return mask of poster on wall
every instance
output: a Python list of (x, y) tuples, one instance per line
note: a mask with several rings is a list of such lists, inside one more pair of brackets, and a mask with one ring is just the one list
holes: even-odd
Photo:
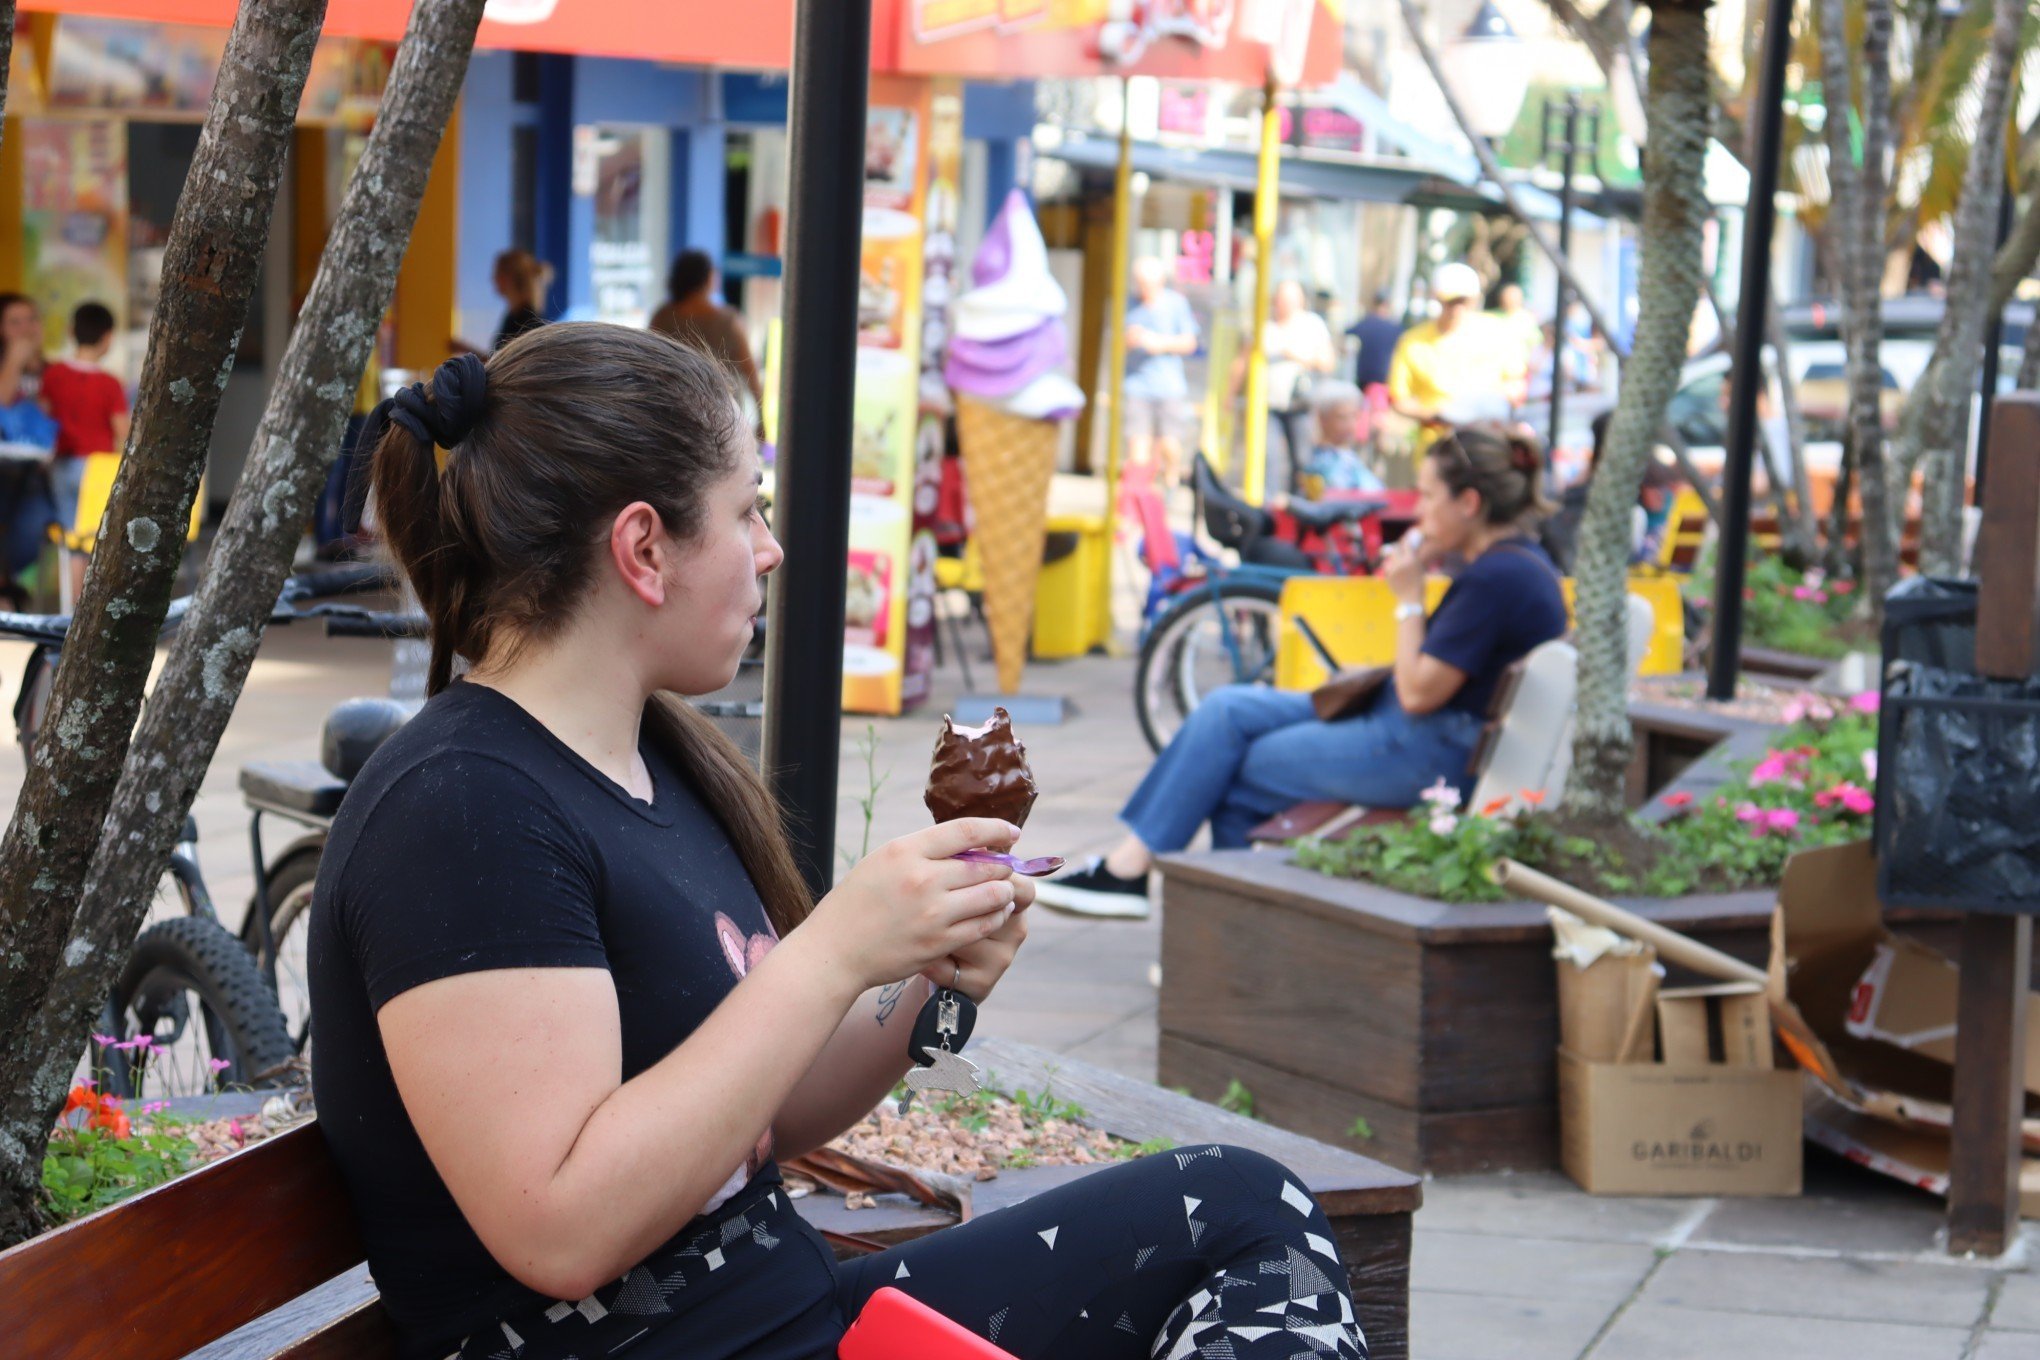
[(75, 308), (86, 301), (98, 301), (114, 311), (118, 327), (127, 308), (127, 159), (125, 123), (112, 119), (85, 121), (25, 119), (21, 128), (23, 164), (23, 274), (44, 319), (46, 349), (60, 353), (68, 344), (70, 319)]
[[(850, 547), (847, 575), (843, 705), (849, 712), (899, 714), (907, 701), (908, 588), (919, 407), (922, 290), (929, 81), (875, 76), (870, 91), (866, 141), (855, 399), (853, 411)], [(926, 696), (924, 679), (913, 700)]]

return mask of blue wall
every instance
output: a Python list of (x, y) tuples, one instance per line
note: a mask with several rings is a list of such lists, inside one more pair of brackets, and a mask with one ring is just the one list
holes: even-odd
[(534, 248), (556, 271), (549, 309), (555, 316), (576, 317), (593, 312), (588, 263), (594, 228), (593, 199), (571, 195), (573, 127), (597, 123), (663, 126), (671, 132), (669, 252), (697, 243), (721, 244), (724, 208), (724, 143), (718, 83), (706, 71), (615, 59), (559, 56), (540, 57), (539, 102), (519, 104), (512, 99), (513, 54), (477, 51), (471, 62), (463, 102), (458, 300), (466, 339), (486, 344), (501, 310), (490, 276), (494, 254), (512, 244), (512, 128), (522, 125), (538, 127), (538, 181)]

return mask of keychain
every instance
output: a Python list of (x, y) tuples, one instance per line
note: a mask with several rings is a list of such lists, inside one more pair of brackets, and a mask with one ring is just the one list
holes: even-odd
[(902, 1096), (898, 1111), (904, 1116), (917, 1092), (938, 1092), (969, 1096), (982, 1090), (982, 1072), (959, 1052), (973, 1031), (977, 1013), (975, 1002), (954, 988), (937, 988), (917, 1015), (908, 1051), (917, 1065), (905, 1075), (906, 1094)]

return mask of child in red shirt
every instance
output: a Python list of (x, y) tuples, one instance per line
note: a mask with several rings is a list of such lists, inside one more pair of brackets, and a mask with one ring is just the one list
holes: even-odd
[[(73, 358), (46, 366), (40, 396), (59, 430), (50, 479), (61, 525), (75, 532), (87, 454), (123, 451), (130, 426), (128, 399), (120, 380), (100, 366), (111, 346), (114, 318), (107, 306), (89, 301), (75, 309), (72, 327), (76, 348)], [(83, 559), (75, 564), (82, 577)]]

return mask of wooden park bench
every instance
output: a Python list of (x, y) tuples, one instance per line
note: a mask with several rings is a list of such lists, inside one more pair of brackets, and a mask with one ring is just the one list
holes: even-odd
[[(391, 1360), (397, 1342), (370, 1280), (343, 1182), (315, 1123), (307, 1123), (0, 1254), (0, 1358), (21, 1360)], [(1027, 1045), (987, 1039), (973, 1045), (970, 1054), (1009, 1090), (1045, 1091), (1086, 1108), (1085, 1123), (1140, 1143), (1166, 1136), (1181, 1146), (1222, 1142), (1252, 1147), (1287, 1163), (1324, 1206), (1349, 1269), (1358, 1315), (1377, 1360), (1407, 1360), (1408, 1280), (1412, 1218), (1422, 1196), (1418, 1179), (1370, 1160)], [(840, 1197), (817, 1194), (795, 1203), (846, 1254), (845, 1235), (888, 1245), (952, 1225), (955, 1216), (887, 1195), (872, 1210), (848, 1211)], [(973, 1209), (978, 1215), (1022, 1200), (1096, 1167), (1012, 1169), (974, 1188)]]

